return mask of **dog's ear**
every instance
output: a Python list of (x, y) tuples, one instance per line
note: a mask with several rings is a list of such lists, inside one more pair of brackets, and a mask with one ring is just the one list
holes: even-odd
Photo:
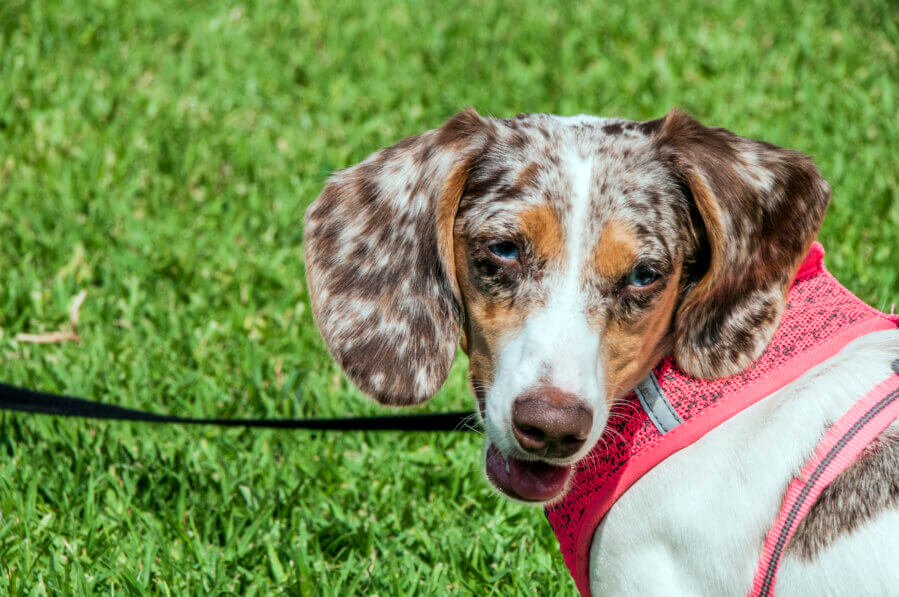
[(461, 310), (452, 246), (452, 227), (472, 160), (483, 146), (493, 124), (469, 107), (440, 127), (409, 138), (379, 151), (357, 165), (334, 174), (316, 201), (306, 210), (305, 251), (307, 280), (314, 314), (329, 351), (357, 387), (383, 404), (403, 405), (418, 403), (430, 398), (446, 380), (459, 342)]
[(830, 188), (808, 156), (759, 141), (742, 138), (724, 129), (706, 127), (678, 109), (670, 111), (654, 136), (662, 156), (680, 179), (700, 217), (708, 245), (702, 262), (708, 267), (691, 282), (674, 318), (674, 358), (686, 373), (705, 378), (726, 376), (744, 369), (762, 353), (779, 324), (791, 281), (819, 228), (830, 197)]

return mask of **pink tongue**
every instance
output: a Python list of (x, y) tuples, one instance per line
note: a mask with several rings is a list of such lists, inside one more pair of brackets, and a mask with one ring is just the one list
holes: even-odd
[(563, 490), (571, 472), (571, 467), (554, 465), (543, 462), (524, 461), (513, 458), (504, 458), (497, 448), (492, 444), (487, 449), (485, 468), (488, 478), (502, 491), (508, 495), (527, 501), (546, 501), (556, 496)]

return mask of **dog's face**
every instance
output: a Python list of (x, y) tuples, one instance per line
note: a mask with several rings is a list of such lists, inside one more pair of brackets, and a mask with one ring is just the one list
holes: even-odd
[(628, 394), (661, 357), (672, 352), (683, 370), (703, 378), (730, 374), (744, 368), (763, 351), (779, 321), (789, 282), (818, 230), (830, 192), (810, 160), (799, 154), (704, 126), (677, 110), (660, 120), (641, 123), (581, 116), (522, 115), (513, 119), (486, 119), (467, 109), (439, 128), (405, 140), (334, 176), (307, 213), (306, 246), (307, 277), (315, 315), (329, 349), (355, 384), (383, 403), (410, 404), (429, 398), (446, 379), (459, 339), (470, 358), (470, 376), (487, 432), (485, 457), (487, 477), (508, 496), (542, 503), (562, 495), (572, 464), (589, 452), (602, 434), (612, 403)]

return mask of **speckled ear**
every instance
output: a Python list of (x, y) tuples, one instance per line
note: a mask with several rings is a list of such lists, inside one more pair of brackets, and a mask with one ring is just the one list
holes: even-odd
[(741, 137), (723, 129), (706, 127), (679, 110), (668, 113), (655, 138), (661, 154), (689, 190), (701, 218), (709, 248), (707, 271), (684, 296), (675, 318), (675, 359), (683, 370), (697, 377), (712, 378), (734, 374), (751, 364), (768, 344), (781, 319), (790, 282), (819, 229), (830, 195), (830, 189), (809, 157), (797, 152)]
[(469, 108), (458, 114), (440, 128), (416, 135), (379, 151), (357, 165), (334, 174), (316, 201), (306, 210), (305, 253), (308, 286), (316, 321), (332, 355), (357, 387), (380, 402), (395, 405), (417, 404), (429, 398), (442, 386), (449, 372), (459, 339), (461, 315), (452, 248), (452, 227), (459, 201), (464, 190), (472, 157), (478, 153), (488, 138), (491, 123)]

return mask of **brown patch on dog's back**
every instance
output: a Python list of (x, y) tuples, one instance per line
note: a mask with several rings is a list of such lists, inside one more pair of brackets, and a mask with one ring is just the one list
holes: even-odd
[(848, 467), (824, 490), (797, 528), (787, 545), (785, 552), (794, 554), (806, 560), (812, 560), (843, 534), (849, 534), (886, 509), (899, 507), (899, 431), (889, 430), (882, 434)]
[(610, 135), (619, 135), (623, 132), (624, 128), (624, 123), (620, 122), (616, 122), (603, 126), (602, 130), (605, 134)]
[(616, 279), (628, 273), (633, 264), (638, 252), (638, 240), (632, 228), (626, 223), (619, 221), (612, 221), (603, 229), (591, 259), (590, 265), (592, 269), (605, 278), (611, 280)]

